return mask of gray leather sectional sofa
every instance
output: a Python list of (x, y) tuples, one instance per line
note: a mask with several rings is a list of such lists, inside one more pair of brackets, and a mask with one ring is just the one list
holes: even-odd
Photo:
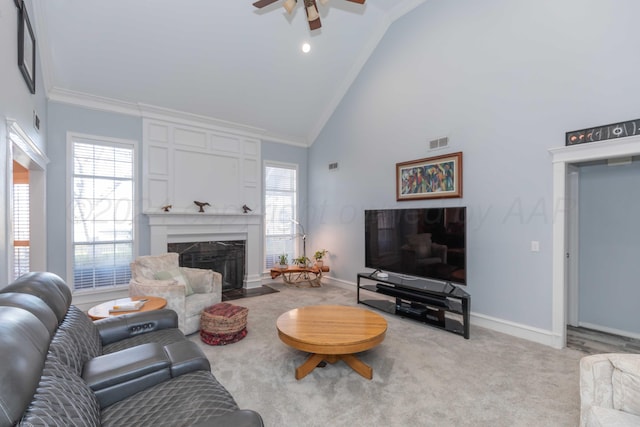
[(0, 426), (229, 426), (246, 427), (263, 425), (260, 415), (253, 411), (240, 409), (231, 395), (212, 375), (208, 361), (197, 344), (186, 339), (177, 327), (177, 315), (171, 309), (125, 315), (92, 322), (87, 315), (71, 304), (71, 292), (62, 279), (53, 273), (37, 272), (27, 274), (0, 290)]

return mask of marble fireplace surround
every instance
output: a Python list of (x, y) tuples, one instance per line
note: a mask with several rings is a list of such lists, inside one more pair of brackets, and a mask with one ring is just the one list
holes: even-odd
[(160, 213), (148, 213), (150, 232), (150, 251), (152, 255), (166, 253), (168, 243), (175, 243), (246, 240), (246, 258), (245, 275), (243, 287), (247, 289), (260, 287), (263, 263), (260, 256), (261, 238), (261, 214), (231, 214), (201, 213), (182, 213), (162, 212)]

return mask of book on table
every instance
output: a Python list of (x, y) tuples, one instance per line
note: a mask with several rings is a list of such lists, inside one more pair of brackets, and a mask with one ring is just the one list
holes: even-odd
[(135, 301), (130, 298), (124, 298), (122, 299), (115, 300), (113, 306), (109, 310), (110, 313), (130, 311), (136, 311), (141, 309), (147, 301), (146, 299), (137, 300)]

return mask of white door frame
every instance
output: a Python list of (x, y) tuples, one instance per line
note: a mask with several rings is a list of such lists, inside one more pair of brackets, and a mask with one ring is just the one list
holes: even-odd
[[(575, 263), (572, 273), (568, 271), (567, 256), (571, 248), (576, 251), (577, 237), (572, 236), (577, 228), (575, 224), (567, 224), (575, 218), (577, 207), (570, 201), (577, 201), (577, 194), (571, 194), (578, 188), (571, 184), (572, 164), (583, 162), (640, 155), (640, 136), (634, 136), (610, 140), (549, 149), (552, 156), (553, 170), (553, 239), (552, 272), (552, 346), (556, 348), (565, 348), (566, 341), (568, 279), (570, 275), (575, 275), (577, 260), (577, 254), (573, 255)], [(577, 303), (571, 300), (571, 304)]]
[(7, 150), (6, 179), (7, 187), (6, 196), (7, 216), (6, 233), (7, 237), (6, 250), (8, 261), (8, 280), (13, 281), (13, 263), (14, 257), (13, 242), (14, 238), (13, 231), (13, 164), (14, 160), (29, 170), (30, 212), (30, 241), (29, 254), (31, 271), (47, 271), (46, 253), (46, 166), (49, 160), (42, 150), (36, 145), (14, 119), (7, 119)]

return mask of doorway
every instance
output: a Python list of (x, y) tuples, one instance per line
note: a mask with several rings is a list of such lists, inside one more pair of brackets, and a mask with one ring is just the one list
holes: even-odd
[[(33, 142), (15, 120), (7, 119), (7, 126), (7, 197), (6, 205), (9, 218), (6, 225), (7, 245), (6, 249), (8, 264), (8, 281), (13, 280), (26, 269), (30, 271), (46, 271), (46, 200), (45, 196), (46, 190), (45, 180), (46, 176), (46, 165), (49, 160), (41, 149)], [(25, 201), (28, 206), (24, 206)]]
[(552, 273), (552, 329), (551, 346), (558, 348), (565, 348), (567, 339), (567, 326), (569, 315), (576, 316), (575, 309), (568, 310), (576, 304), (577, 280), (577, 233), (575, 228), (576, 210), (577, 203), (576, 198), (576, 169), (574, 165), (587, 162), (636, 156), (640, 154), (640, 136), (634, 136), (619, 139), (551, 149), (553, 168), (553, 250)]

